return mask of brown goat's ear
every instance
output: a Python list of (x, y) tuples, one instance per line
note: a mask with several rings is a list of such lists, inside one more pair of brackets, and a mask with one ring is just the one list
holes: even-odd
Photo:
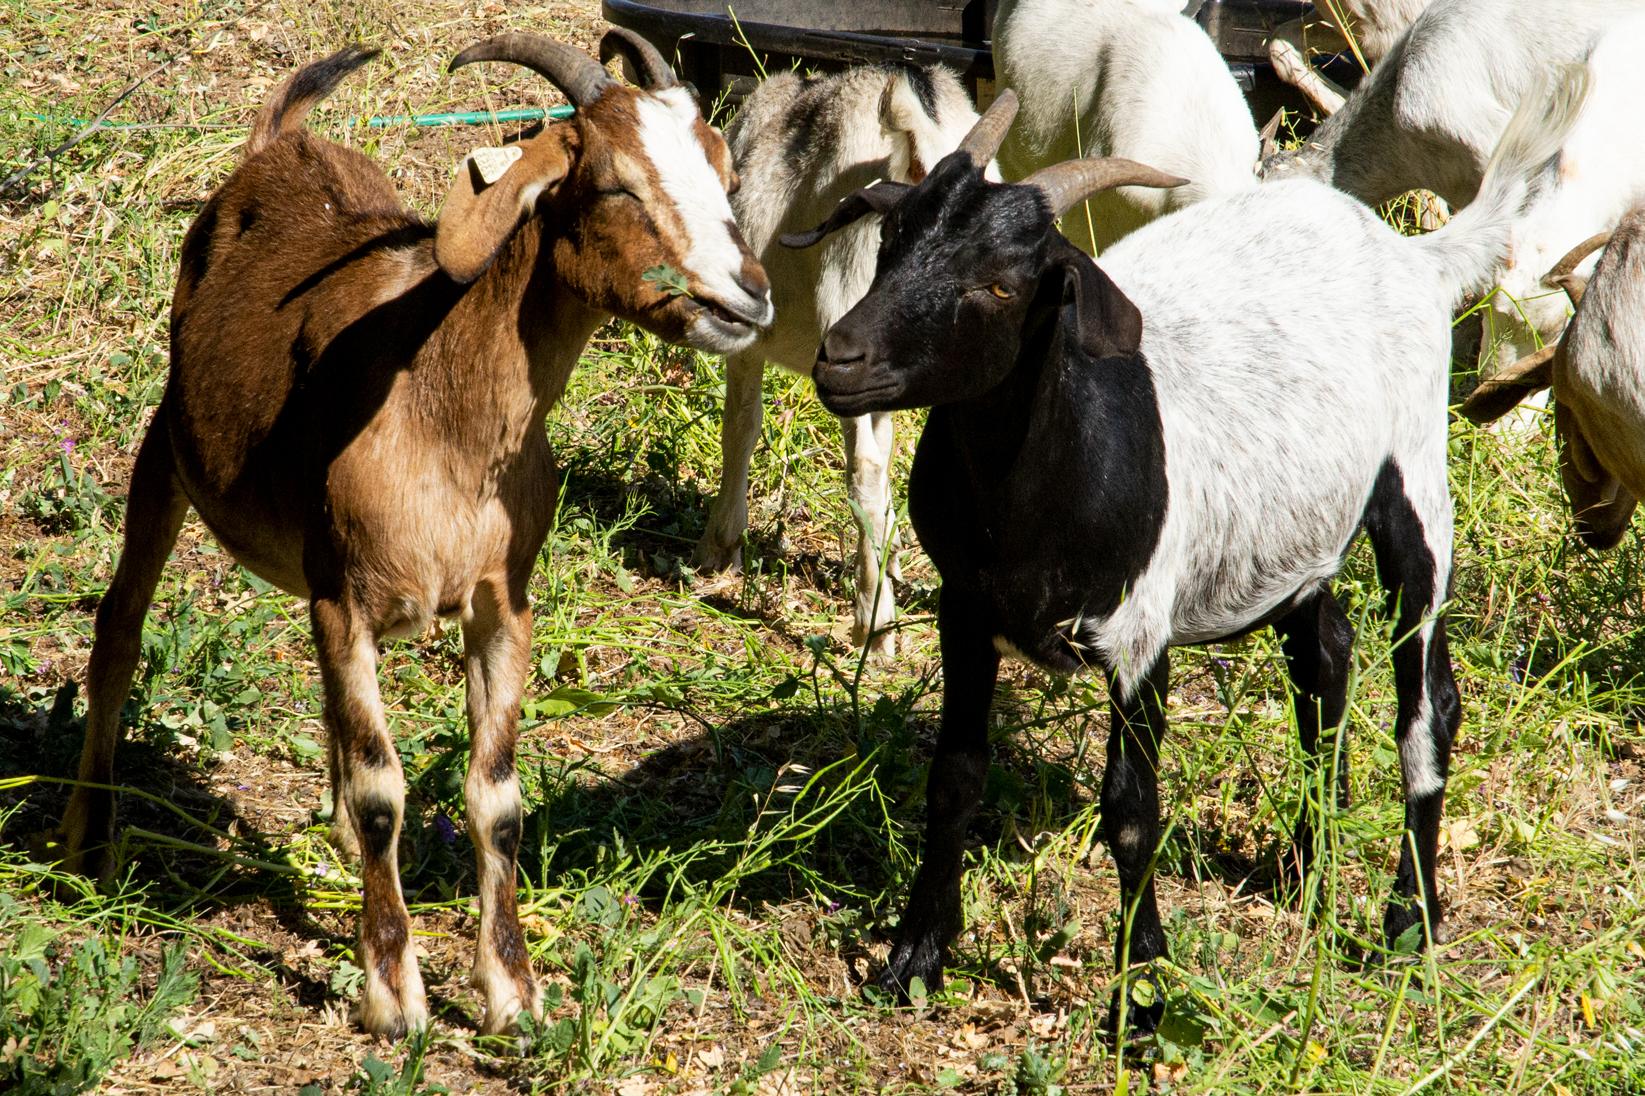
[[(435, 240), (435, 259), (443, 271), (455, 281), (466, 284), (478, 278), (545, 192), (552, 192), (567, 175), (574, 156), (561, 126), (536, 137), (510, 146), (505, 150), (475, 150), (459, 165), (456, 177), (438, 221)], [(508, 162), (514, 150), (518, 150), (518, 157)]]
[(828, 235), (855, 222), (871, 213), (883, 214), (896, 205), (911, 188), (909, 184), (889, 181), (881, 181), (871, 186), (862, 188), (842, 199), (833, 212), (819, 225), (808, 231), (782, 235), (779, 241), (785, 248), (802, 249), (812, 246)]
[(1142, 333), (1142, 318), (1138, 309), (1110, 278), (1088, 257), (1067, 244), (1070, 253), (1061, 262), (1065, 272), (1064, 303), (1072, 308), (1073, 329), (1082, 348), (1096, 358), (1134, 355), (1139, 349)]
[(1591, 547), (1602, 551), (1614, 548), (1624, 536), (1637, 503), (1635, 496), (1612, 474), (1601, 465), (1588, 442), (1578, 419), (1568, 404), (1555, 403), (1555, 428), (1559, 439), (1561, 480), (1572, 510), (1575, 529), (1580, 538)]

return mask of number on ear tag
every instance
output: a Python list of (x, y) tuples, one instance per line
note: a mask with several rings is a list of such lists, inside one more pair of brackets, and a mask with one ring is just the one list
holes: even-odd
[(500, 148), (484, 147), (474, 149), (469, 155), (484, 182), (489, 186), (498, 181), (513, 164), (522, 158), (524, 151), (517, 145)]

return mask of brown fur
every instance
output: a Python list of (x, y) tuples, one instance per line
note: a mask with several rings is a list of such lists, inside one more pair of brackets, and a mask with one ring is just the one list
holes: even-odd
[[(526, 584), (554, 513), (557, 480), (543, 425), (589, 335), (610, 313), (625, 317), (672, 341), (682, 340), (703, 304), (663, 293), (640, 276), (662, 262), (687, 273), (676, 211), (650, 179), (633, 130), (639, 90), (614, 84), (570, 121), (522, 142), (525, 156), (489, 188), (463, 164), (438, 227), (406, 212), (383, 172), (364, 156), (296, 129), (303, 115), (368, 54), (350, 49), (296, 73), (257, 118), (242, 164), (208, 202), (186, 237), (173, 305), (171, 378), (137, 459), (128, 503), (125, 554), (97, 616), (81, 780), (110, 784), (119, 715), (136, 665), (143, 616), (189, 504), (243, 566), (293, 594), (308, 597), (325, 692), (338, 831), (344, 846), (361, 854), (365, 889), (359, 964), (368, 973), (358, 1018), (368, 1030), (395, 1035), (428, 1019), (396, 867), (404, 785), (376, 686), (377, 644), (384, 636), (419, 632), (438, 614), (458, 617), (464, 632), (472, 745), (469, 822), (480, 863), (482, 914), (475, 971), (487, 997), (486, 1031), (505, 1029), (520, 1009), (540, 1010), (513, 902), (520, 805), (511, 759), (531, 636)], [(68, 865), (93, 872), (102, 866), (113, 815), (110, 793), (80, 786), (64, 817)], [(699, 122), (696, 136), (726, 183), (730, 158), (718, 134)]]

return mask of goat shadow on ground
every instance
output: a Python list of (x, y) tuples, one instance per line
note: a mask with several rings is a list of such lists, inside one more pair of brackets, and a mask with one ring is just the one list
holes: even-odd
[[(352, 940), (308, 916), (303, 895), (292, 875), (231, 863), (225, 856), (164, 844), (166, 839), (214, 848), (216, 836), (150, 800), (122, 794), (117, 799), (116, 878), (101, 884), (106, 893), (117, 893), (134, 908), (147, 909), (167, 919), (189, 920), (214, 911), (265, 900), (281, 928), (296, 937), (344, 947)], [(37, 860), (45, 858), (44, 839), (58, 826), (71, 789), (63, 782), (74, 778), (84, 733), (84, 717), (74, 714), (75, 685), (61, 686), (50, 700), (39, 704), (8, 686), (0, 686), (0, 779), (39, 775), (42, 781), (0, 794), (1, 847)], [(237, 835), (236, 855), (272, 864), (283, 861), (281, 834), (265, 834), (238, 809), (233, 798), (211, 790), (211, 773), (181, 751), (171, 730), (156, 725), (125, 731), (116, 756), (115, 782), (149, 791), (199, 823)], [(275, 944), (248, 955), (275, 975), (299, 1004), (316, 1008), (332, 996), (326, 983), (288, 966)], [(131, 831), (158, 835), (158, 842)]]
[[(555, 449), (562, 483), (562, 521), (569, 514), (588, 513), (599, 525), (610, 526), (622, 521), (635, 507), (646, 514), (638, 522), (618, 531), (611, 540), (627, 568), (647, 577), (674, 579), (689, 562), (715, 497), (715, 485), (684, 481), (675, 451), (667, 445), (644, 454), (591, 446)], [(849, 615), (854, 561), (833, 551), (798, 547), (788, 542), (781, 522), (747, 529), (743, 572), (790, 576), (809, 588), (838, 598), (841, 617)], [(899, 611), (905, 615), (935, 613), (935, 584), (898, 584)], [(762, 606), (737, 604), (713, 594), (705, 596), (716, 608), (780, 626), (781, 613)], [(839, 530), (841, 551), (851, 553), (857, 530), (843, 501), (838, 515), (830, 515)], [(912, 544), (911, 530), (902, 529), (905, 542)]]

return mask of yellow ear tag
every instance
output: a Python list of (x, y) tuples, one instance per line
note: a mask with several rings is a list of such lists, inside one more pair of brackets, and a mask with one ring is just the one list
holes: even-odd
[(484, 183), (489, 186), (498, 181), (513, 164), (522, 158), (523, 150), (517, 145), (501, 148), (483, 147), (474, 149), (469, 155)]

